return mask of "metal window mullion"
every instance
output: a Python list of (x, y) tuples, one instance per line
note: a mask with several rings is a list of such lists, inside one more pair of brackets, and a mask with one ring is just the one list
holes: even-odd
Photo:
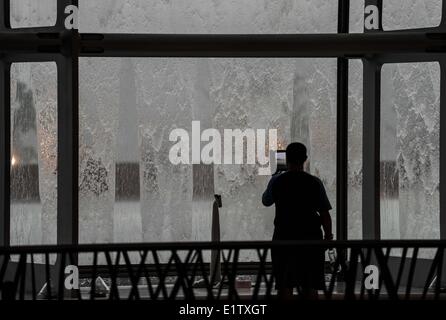
[[(377, 60), (377, 56), (371, 55), (363, 59), (363, 177), (362, 200), (362, 219), (363, 239), (380, 239), (381, 235), (380, 226), (380, 146), (381, 106), (381, 69), (382, 65)], [(364, 33), (383, 33), (382, 20), (383, 0), (365, 0), (365, 7), (372, 5), (377, 6), (379, 13), (379, 22), (377, 30), (366, 30), (364, 27)]]
[(57, 244), (77, 244), (79, 236), (78, 223), (78, 180), (79, 148), (79, 81), (78, 77), (79, 69), (79, 59), (77, 55), (76, 43), (77, 31), (65, 31), (73, 34), (68, 36), (72, 38), (67, 48), (69, 52), (65, 55), (61, 56), (56, 60), (58, 73), (58, 137), (57, 135), (58, 144), (57, 197)]
[(446, 158), (446, 60), (444, 57), (440, 62), (440, 70), (441, 74), (440, 79), (440, 162), (439, 160), (440, 166), (440, 179), (439, 183), (440, 187), (439, 193), (440, 201), (439, 208), (440, 206), (440, 215), (439, 219), (440, 223), (440, 239), (446, 239), (446, 167), (444, 161)]
[(336, 235), (338, 240), (347, 240), (348, 236), (348, 181), (348, 82), (349, 64), (348, 59), (342, 58), (338, 58), (337, 67), (338, 68), (337, 83), (338, 90), (337, 95), (337, 151), (336, 182), (337, 186), (336, 195)]
[[(253, 34), (220, 35), (204, 34), (81, 34), (81, 56), (90, 57), (244, 57), (349, 57), (360, 58), (367, 54), (402, 53), (410, 52), (428, 54), (445, 51), (445, 40), (440, 37), (431, 37), (427, 32), (404, 32), (389, 34), (382, 32), (378, 34), (288, 34), (273, 35), (263, 34), (259, 35)], [(19, 49), (24, 44), (18, 44)]]
[(379, 195), (380, 191), (380, 118), (381, 112), (380, 108), (381, 80), (381, 65), (372, 60), (363, 59), (364, 71), (364, 86), (363, 90), (364, 94), (363, 111), (363, 180), (362, 203), (362, 209), (363, 239), (380, 239), (380, 199)]
[[(347, 240), (348, 236), (348, 158), (348, 86), (349, 64), (348, 59), (344, 58), (338, 58), (337, 65), (337, 149), (336, 184), (336, 236), (337, 240)], [(349, 16), (350, 0), (339, 0), (338, 7), (338, 33), (349, 33)]]
[(78, 244), (79, 240), (78, 184), (79, 146), (79, 68), (78, 43), (79, 35), (77, 30), (65, 30), (65, 8), (70, 5), (78, 6), (78, 0), (58, 0), (57, 7), (57, 18), (55, 29), (61, 33), (62, 44), (61, 49), (63, 54), (56, 60), (58, 73), (58, 127), (57, 131), (58, 151), (57, 202), (57, 244)]
[[(433, 32), (401, 32), (397, 33), (377, 32), (363, 34), (303, 34), (255, 35), (240, 34), (236, 35), (160, 34), (80, 34), (79, 55), (87, 57), (241, 57), (337, 57), (362, 58), (371, 54), (381, 55), (385, 54), (405, 56), (424, 55), (428, 57), (437, 56), (446, 51), (446, 38), (440, 34), (432, 37)], [(65, 30), (57, 28), (45, 28), (45, 31), (37, 32), (30, 30), (0, 32), (1, 51), (10, 55), (15, 54), (59, 54), (63, 52), (67, 40)]]
[(10, 21), (10, 0), (0, 0), (0, 31), (3, 31), (11, 28)]
[(446, 27), (446, 0), (442, 0), (442, 10), (440, 26), (439, 27), (444, 30)]

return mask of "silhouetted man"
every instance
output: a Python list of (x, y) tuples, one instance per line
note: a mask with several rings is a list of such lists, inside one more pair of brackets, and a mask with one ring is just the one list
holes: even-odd
[[(333, 240), (331, 218), (329, 212), (332, 208), (321, 180), (304, 171), (304, 164), (307, 159), (307, 149), (302, 143), (291, 143), (286, 150), (287, 171), (273, 175), (262, 198), (262, 202), (266, 206), (276, 205), (276, 212), (274, 222), (274, 231), (273, 240), (287, 241), (306, 240), (323, 240), (322, 226), (326, 240)], [(317, 298), (317, 290), (323, 289), (324, 283), (324, 266), (325, 254), (323, 249), (309, 248), (296, 249), (298, 250), (276, 249), (272, 250), (273, 273), (276, 281), (276, 287), (280, 298), (285, 299), (292, 298), (294, 287), (306, 297)]]

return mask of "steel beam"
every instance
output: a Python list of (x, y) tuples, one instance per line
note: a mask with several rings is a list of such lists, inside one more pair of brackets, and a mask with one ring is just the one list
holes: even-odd
[(11, 28), (10, 21), (10, 0), (0, 0), (0, 32), (4, 32), (9, 29)]
[(81, 34), (80, 38), (66, 39), (66, 32), (0, 32), (0, 52), (12, 54), (27, 54), (31, 55), (41, 53), (60, 54), (68, 41), (79, 41), (78, 52), (79, 56), (98, 57), (338, 57), (355, 58), (362, 57), (368, 54), (390, 54), (421, 53), (426, 55), (446, 52), (446, 33), (411, 32), (389, 33), (385, 32), (362, 34), (306, 34), (296, 35), (292, 34), (272, 35), (189, 35), (163, 34)]
[[(60, 52), (63, 53), (56, 58), (58, 74), (58, 152), (57, 199), (57, 242), (59, 245), (64, 244), (79, 244), (78, 180), (79, 160), (79, 54), (79, 35), (77, 30), (65, 30), (65, 8), (69, 5), (73, 5), (78, 6), (78, 0), (60, 0), (57, 5), (57, 21), (54, 29), (59, 32), (56, 39), (61, 42)], [(46, 34), (44, 38), (48, 39), (54, 37), (54, 34)], [(49, 47), (50, 51), (54, 50), (56, 46)]]
[(362, 200), (362, 213), (363, 235), (363, 239), (380, 239), (380, 141), (380, 117), (381, 69), (381, 65), (372, 60), (365, 59), (363, 62), (364, 73), (363, 100), (363, 177)]
[(446, 34), (418, 33), (398, 33), (398, 35), (382, 33), (370, 34), (346, 34), (258, 35), (148, 35), (130, 34), (126, 35), (118, 34), (81, 34), (80, 56), (113, 57), (354, 57), (361, 57), (366, 54), (395, 53), (435, 53), (446, 51)]
[[(348, 59), (344, 58), (338, 58), (337, 65), (337, 149), (336, 184), (336, 240), (347, 240), (348, 236), (348, 147), (348, 84), (349, 68)], [(349, 18), (350, 0), (339, 0), (338, 7), (338, 33), (344, 34), (349, 32)]]
[[(374, 56), (370, 55), (363, 59), (363, 70), (364, 74), (363, 79), (363, 177), (362, 200), (362, 213), (363, 239), (380, 239), (381, 235), (380, 226), (380, 147), (381, 105), (380, 101), (381, 97), (381, 64), (377, 62)], [(365, 0), (365, 6), (374, 5), (378, 7), (379, 13), (379, 29), (371, 31), (365, 29), (364, 32), (368, 34), (382, 34), (382, 0)]]
[[(58, 72), (58, 157), (57, 220), (57, 244), (77, 244), (79, 235), (78, 224), (78, 195), (79, 137), (79, 80), (78, 76), (79, 68), (79, 60), (76, 54), (77, 51), (76, 42), (71, 43), (71, 53), (67, 55), (61, 56), (56, 60)], [(74, 33), (77, 31), (69, 31)]]

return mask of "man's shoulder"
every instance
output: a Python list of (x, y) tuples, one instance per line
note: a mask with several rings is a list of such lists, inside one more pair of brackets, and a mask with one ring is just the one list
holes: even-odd
[(312, 179), (318, 183), (322, 184), (322, 180), (318, 177), (314, 175), (312, 175), (308, 173), (306, 174)]
[(271, 178), (270, 182), (271, 184), (275, 184), (279, 181), (283, 180), (284, 176), (285, 173), (278, 173), (274, 174)]
[(284, 181), (289, 180), (297, 180), (295, 179), (302, 180), (311, 181), (316, 183), (318, 184), (322, 184), (322, 181), (317, 177), (311, 174), (304, 171), (301, 171), (296, 174), (296, 172), (292, 172), (288, 171), (283, 173), (277, 174), (273, 176), (273, 181), (276, 182)]
[(323, 186), (323, 184), (322, 180), (318, 177), (307, 172), (302, 172), (302, 176), (304, 177), (307, 182), (315, 186), (320, 187), (318, 186)]

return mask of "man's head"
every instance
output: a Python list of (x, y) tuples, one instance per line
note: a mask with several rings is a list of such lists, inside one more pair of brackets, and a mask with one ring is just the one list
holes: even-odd
[(302, 167), (304, 163), (307, 159), (307, 151), (306, 146), (301, 143), (295, 142), (290, 144), (289, 144), (286, 150), (286, 156), (287, 166), (289, 170), (296, 168)]

